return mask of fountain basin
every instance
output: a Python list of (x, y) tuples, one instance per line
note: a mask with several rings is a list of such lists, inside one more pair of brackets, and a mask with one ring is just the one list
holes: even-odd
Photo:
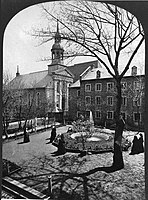
[[(104, 132), (97, 130), (89, 137), (87, 132), (65, 133), (64, 132), (65, 145), (67, 152), (77, 152), (88, 151), (94, 153), (100, 153), (109, 152), (113, 152), (114, 148), (113, 149), (114, 143), (114, 138), (113, 134)], [(125, 150), (129, 150), (127, 149), (131, 146), (130, 145), (123, 137), (122, 144), (122, 149)], [(58, 140), (56, 140), (54, 141), (55, 147), (58, 143)]]

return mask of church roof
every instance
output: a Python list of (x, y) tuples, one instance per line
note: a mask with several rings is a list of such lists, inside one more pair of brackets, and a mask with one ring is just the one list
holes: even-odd
[(80, 87), (80, 80), (77, 80), (77, 81), (73, 83), (70, 87), (71, 88), (72, 88)]
[(80, 76), (88, 67), (93, 65), (97, 67), (98, 65), (98, 60), (94, 60), (96, 61), (92, 61), (81, 63), (75, 64), (72, 66), (67, 67), (72, 73), (74, 76), (74, 82), (76, 82), (80, 77)]
[(89, 71), (82, 79), (83, 80), (91, 80), (96, 79), (98, 69), (101, 73), (100, 76), (100, 79), (108, 78), (112, 78), (112, 77), (107, 71), (105, 68), (101, 68), (97, 67), (99, 68), (94, 68)]
[[(11, 89), (24, 89), (39, 88), (43, 88), (50, 87), (53, 79), (52, 74), (50, 75), (48, 74), (48, 70), (43, 70), (45, 71), (40, 71), (27, 74), (21, 75), (16, 76), (9, 84), (9, 87), (11, 87)], [(73, 75), (70, 71), (70, 70), (65, 67), (58, 69), (53, 71), (54, 74), (53, 74), (72, 78), (73, 76)]]
[[(61, 68), (54, 71), (55, 74), (60, 75), (69, 76), (74, 78), (74, 76), (72, 72), (66, 67), (62, 68)], [(65, 72), (65, 73), (64, 74), (64, 72)]]
[(27, 74), (16, 76), (9, 84), (9, 86), (13, 89), (21, 89), (25, 88), (29, 89), (30, 88), (45, 87), (46, 83), (48, 83), (49, 82), (51, 78), (48, 74), (48, 70), (44, 70), (44, 71), (35, 72)]

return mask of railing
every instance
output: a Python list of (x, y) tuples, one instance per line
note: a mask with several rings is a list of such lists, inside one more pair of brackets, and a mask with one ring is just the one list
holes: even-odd
[(43, 194), (38, 191), (26, 186), (26, 185), (23, 184), (9, 177), (6, 177), (2, 179), (2, 191), (10, 196), (11, 196), (16, 199), (50, 199), (50, 197), (47, 197), (47, 196)]

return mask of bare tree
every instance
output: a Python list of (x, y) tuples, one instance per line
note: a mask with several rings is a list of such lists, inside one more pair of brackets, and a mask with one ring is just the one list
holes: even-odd
[(3, 76), (3, 86), (2, 103), (3, 107), (2, 108), (2, 116), (3, 120), (2, 118), (3, 128), (3, 132), (5, 135), (7, 139), (8, 137), (7, 131), (8, 129), (10, 120), (11, 120), (12, 115), (13, 111), (12, 106), (14, 102), (14, 96), (11, 90), (11, 87), (8, 86), (8, 84), (12, 78), (9, 72), (10, 71), (4, 71)]
[[(48, 27), (45, 31), (42, 27), (42, 29), (37, 29), (33, 31), (32, 35), (40, 39), (41, 44), (45, 43), (49, 41), (54, 37), (55, 33), (53, 30), (53, 26), (52, 22), (59, 21), (60, 25), (61, 34), (61, 38), (66, 41), (65, 50), (68, 45), (71, 49), (66, 56), (91, 56), (97, 58), (101, 64), (105, 67), (110, 75), (114, 78), (116, 86), (116, 106), (115, 115), (116, 127), (115, 132), (114, 145), (113, 168), (116, 169), (120, 169), (124, 167), (124, 165), (121, 147), (123, 129), (122, 131), (120, 125), (119, 117), (121, 110), (122, 98), (121, 81), (125, 74), (127, 72), (134, 57), (136, 55), (144, 40), (144, 35), (142, 27), (139, 21), (133, 15), (126, 11), (115, 6), (106, 3), (102, 3), (86, 1), (80, 1), (69, 2), (64, 1), (57, 4), (58, 6), (54, 2), (52, 9), (44, 4), (42, 4), (42, 9), (51, 25), (48, 22)], [(126, 60), (127, 61), (123, 60), (123, 56), (127, 55)]]

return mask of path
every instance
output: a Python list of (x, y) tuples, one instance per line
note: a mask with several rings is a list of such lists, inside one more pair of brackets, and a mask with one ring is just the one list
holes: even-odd
[[(5, 143), (2, 144), (2, 158), (9, 160), (16, 163), (17, 164), (19, 164), (26, 160), (33, 158), (34, 155), (47, 155), (56, 150), (57, 148), (51, 144), (45, 144), (50, 141), (45, 139), (47, 139), (51, 136), (50, 135), (51, 130), (46, 130), (48, 131), (38, 133), (36, 134), (30, 135), (30, 141), (29, 143), (25, 143), (19, 144), (19, 143), (23, 142), (23, 138), (22, 138)], [(68, 126), (64, 126), (62, 127), (58, 127), (57, 130), (57, 134), (60, 134), (65, 132), (68, 130)]]

